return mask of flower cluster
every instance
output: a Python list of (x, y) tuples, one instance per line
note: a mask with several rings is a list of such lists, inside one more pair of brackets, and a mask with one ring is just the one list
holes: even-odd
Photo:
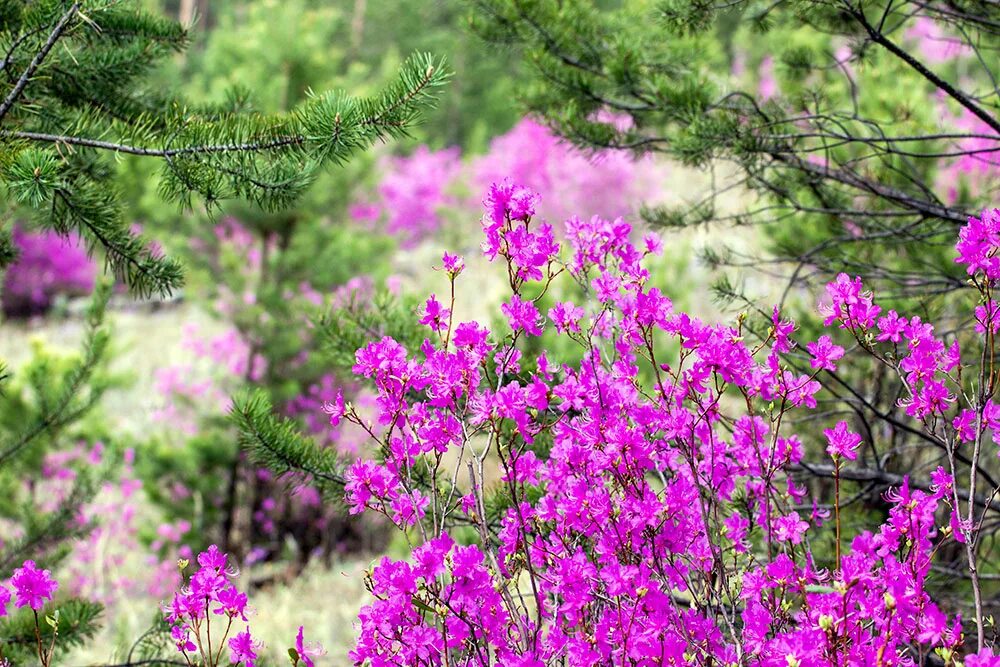
[(31, 233), (15, 225), (12, 235), (14, 244), (19, 253), (18, 259), (6, 269), (2, 283), (2, 306), (5, 314), (28, 315), (41, 313), (49, 309), (57, 295), (85, 295), (93, 291), (97, 268), (75, 235), (66, 238), (54, 232)]
[[(257, 665), (262, 643), (252, 635), (249, 625), (238, 631), (233, 627), (248, 623), (249, 609), (247, 595), (237, 589), (233, 581), (238, 575), (238, 570), (228, 562), (228, 556), (213, 545), (197, 556), (198, 569), (191, 575), (186, 586), (176, 592), (171, 602), (164, 607), (165, 618), (171, 626), (171, 637), (188, 664), (199, 664), (203, 667), (215, 667), (219, 666), (224, 647), (229, 649), (229, 663), (251, 667)], [(303, 637), (304, 630), (300, 626), (295, 642), (295, 648), (288, 650), (294, 665), (302, 664), (306, 667), (315, 667), (312, 658), (324, 654), (321, 646), (314, 644), (305, 645)], [(225, 622), (220, 635), (217, 627), (214, 640), (211, 629), (212, 622), (215, 617)]]
[[(935, 554), (946, 539), (969, 544), (972, 522), (961, 514), (956, 469), (938, 468), (919, 488), (906, 479), (884, 496), (888, 511), (885, 523), (843, 538), (840, 511), (840, 475), (864, 453), (867, 442), (843, 420), (824, 430), (836, 486), (834, 530), (824, 524), (830, 513), (819, 508), (792, 472), (805, 463), (804, 440), (789, 431), (789, 411), (816, 408), (820, 373), (834, 372), (847, 352), (832, 337), (850, 334), (860, 348), (899, 371), (909, 393), (901, 401), (910, 417), (937, 428), (954, 409), (956, 369), (963, 363), (957, 341), (949, 344), (921, 319), (883, 311), (860, 279), (842, 275), (827, 287), (830, 302), (821, 307), (830, 333), (804, 345), (812, 360), (809, 374), (794, 372), (795, 325), (775, 310), (768, 333), (754, 344), (741, 318), (735, 326), (706, 323), (674, 309), (670, 300), (650, 283), (644, 260), (660, 246), (652, 238), (636, 246), (629, 223), (597, 217), (567, 222), (562, 251), (550, 228), (532, 224), (540, 199), (529, 189), (505, 181), (491, 187), (484, 202), (484, 255), (506, 265), (512, 295), (501, 308), (507, 324), (492, 330), (476, 322), (455, 322), (452, 312), (432, 298), (422, 320), (431, 336), (415, 351), (386, 336), (358, 350), (354, 372), (375, 385), (382, 459), (357, 461), (346, 473), (347, 501), (353, 510), (386, 514), (416, 543), (407, 561), (384, 557), (368, 574), (373, 600), (362, 612), (353, 661), (373, 665), (752, 665), (766, 667), (917, 664), (917, 658), (934, 652), (946, 664), (984, 665), (1000, 666), (982, 639), (971, 651), (959, 618), (949, 619), (925, 585)], [(543, 318), (538, 301), (562, 275), (587, 295), (580, 302), (560, 301)], [(974, 438), (1000, 413), (990, 402), (961, 413), (955, 430)], [(578, 353), (565, 359), (530, 338), (571, 340)], [(965, 262), (990, 254), (991, 239), (959, 252)], [(835, 541), (835, 558), (811, 549), (824, 530)], [(336, 419), (364, 423), (350, 405), (338, 404)], [(949, 512), (951, 525), (939, 529), (936, 516)], [(981, 335), (995, 331), (987, 316)], [(460, 272), (447, 273), (453, 289)], [(979, 233), (965, 229), (963, 241)]]
[[(525, 118), (507, 133), (494, 138), (486, 154), (464, 160), (455, 147), (433, 152), (425, 146), (418, 147), (410, 156), (389, 158), (373, 202), (357, 202), (350, 211), (356, 221), (370, 226), (382, 223), (386, 232), (411, 245), (425, 238), (444, 224), (449, 209), (474, 207), (476, 202), (461, 195), (465, 190), (482, 191), (508, 174), (518, 173), (524, 187), (552, 193), (537, 212), (542, 218), (562, 220), (573, 214), (588, 218), (594, 215), (614, 217), (634, 212), (636, 204), (654, 197), (662, 180), (663, 168), (650, 158), (636, 159), (620, 151), (606, 150), (591, 156), (579, 151), (532, 118)], [(601, 122), (620, 123), (620, 118), (601, 118)]]

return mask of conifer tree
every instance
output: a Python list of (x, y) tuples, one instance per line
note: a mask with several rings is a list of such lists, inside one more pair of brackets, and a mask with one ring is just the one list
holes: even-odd
[[(89, 522), (81, 522), (82, 508), (92, 499), (100, 484), (110, 473), (106, 466), (65, 468), (76, 478), (53, 499), (52, 481), (40, 475), (48, 453), (63, 451), (82, 442), (94, 446), (92, 426), (87, 423), (105, 392), (117, 382), (107, 369), (110, 334), (104, 320), (110, 290), (106, 282), (98, 285), (86, 314), (86, 326), (79, 354), (71, 357), (40, 348), (14, 377), (0, 377), (0, 519), (5, 528), (0, 536), (0, 571), (8, 575), (29, 558), (45, 569), (55, 567), (71, 553), (71, 540), (86, 536), (93, 527)], [(59, 653), (80, 645), (96, 632), (103, 608), (99, 603), (72, 596), (60, 600)], [(32, 660), (36, 640), (34, 620), (26, 613), (0, 619), (0, 645), (5, 658), (17, 664)], [(52, 625), (43, 626), (46, 641), (51, 641)]]
[[(472, 24), (485, 39), (516, 49), (529, 67), (521, 102), (566, 138), (582, 146), (662, 153), (681, 163), (713, 171), (715, 185), (705, 197), (680, 206), (646, 211), (653, 224), (681, 227), (712, 223), (752, 226), (771, 236), (769, 264), (794, 283), (818, 285), (842, 270), (887, 281), (895, 293), (921, 297), (962, 288), (966, 282), (944, 249), (957, 227), (991, 201), (1000, 129), (996, 83), (1000, 15), (995, 5), (984, 2), (955, 2), (820, 0), (769, 3), (684, 0), (622, 3), (613, 11), (596, 2), (476, 0)], [(708, 251), (713, 262), (760, 266), (757, 258), (734, 255), (716, 247)], [(759, 63), (764, 82), (739, 72)], [(730, 200), (742, 197), (734, 211)]]
[[(136, 3), (117, 0), (43, 1), (6, 0), (0, 4), (0, 72), (0, 179), (8, 200), (33, 210), (39, 225), (64, 233), (78, 232), (94, 250), (100, 248), (111, 271), (138, 295), (168, 294), (182, 283), (180, 264), (151, 251), (145, 240), (133, 234), (115, 188), (115, 156), (128, 154), (156, 160), (162, 163), (161, 195), (187, 208), (199, 202), (211, 207), (224, 198), (241, 198), (271, 210), (289, 205), (308, 186), (320, 168), (343, 162), (375, 141), (404, 134), (447, 77), (444, 67), (428, 55), (416, 55), (403, 65), (397, 80), (372, 99), (357, 99), (340, 92), (319, 93), (284, 114), (263, 115), (252, 111), (244, 94), (234, 94), (228, 103), (211, 108), (190, 106), (181, 97), (149, 87), (143, 82), (159, 61), (184, 48), (189, 36), (181, 25), (140, 10)], [(4, 224), (0, 267), (12, 261), (9, 225)]]

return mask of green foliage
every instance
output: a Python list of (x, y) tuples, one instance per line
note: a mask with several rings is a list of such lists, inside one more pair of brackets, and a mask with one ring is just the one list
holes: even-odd
[(400, 59), (399, 55), (419, 50), (447, 55), (456, 76), (438, 111), (428, 121), (421, 134), (421, 140), (435, 147), (458, 145), (471, 152), (485, 150), (489, 139), (510, 129), (521, 118), (515, 102), (521, 68), (516, 55), (483, 42), (468, 29), (468, 17), (464, 2), (414, 2), (394, 0), (366, 0), (353, 3), (353, 11), (345, 11), (337, 33), (338, 43), (347, 45), (344, 64), (349, 73), (361, 65), (372, 71), (380, 71)]
[(371, 301), (356, 299), (323, 315), (318, 322), (324, 356), (337, 368), (348, 373), (355, 362), (355, 352), (369, 342), (387, 336), (391, 337), (410, 350), (417, 350), (426, 336), (426, 329), (415, 322), (414, 314), (419, 306), (419, 301), (413, 296), (398, 297), (387, 291), (379, 290)]
[(40, 223), (61, 233), (78, 232), (93, 248), (103, 248), (110, 270), (140, 295), (167, 294), (181, 284), (180, 265), (152, 251), (129, 227), (116, 179), (115, 158), (125, 154), (157, 159), (161, 163), (160, 196), (188, 208), (200, 201), (210, 207), (227, 198), (243, 198), (268, 211), (290, 206), (326, 166), (343, 164), (350, 156), (379, 140), (405, 136), (448, 77), (441, 61), (422, 54), (403, 62), (397, 80), (372, 97), (360, 98), (333, 92), (312, 95), (284, 112), (267, 115), (245, 109), (240, 95), (215, 105), (197, 106), (145, 86), (157, 63), (186, 45), (187, 35), (179, 25), (144, 12), (133, 3), (91, 0), (68, 4), (49, 0), (35, 3), (7, 3), (8, 18), (0, 26), (0, 43), (10, 50), (2, 69), (17, 74), (0, 85), (0, 181), (10, 199), (34, 211)]
[(278, 474), (301, 473), (308, 475), (313, 482), (319, 485), (333, 497), (342, 492), (344, 481), (342, 473), (345, 464), (332, 450), (319, 447), (298, 432), (297, 425), (291, 420), (275, 416), (270, 402), (265, 393), (258, 391), (239, 395), (234, 400), (231, 416), (240, 432), (240, 446), (249, 453), (255, 462), (272, 470)]
[(51, 603), (38, 613), (40, 637), (36, 637), (36, 622), (34, 613), (28, 607), (13, 612), (10, 616), (0, 619), (0, 643), (4, 648), (4, 657), (16, 664), (33, 664), (38, 660), (37, 644), (39, 640), (46, 652), (52, 647), (53, 664), (59, 664), (58, 659), (73, 649), (82, 646), (96, 635), (104, 609), (101, 604), (77, 599), (66, 599)]
[[(477, 0), (472, 24), (486, 39), (518, 49), (529, 68), (520, 95), (525, 106), (566, 137), (583, 146), (661, 152), (687, 165), (723, 170), (716, 186), (704, 196), (667, 209), (646, 211), (650, 223), (686, 227), (710, 222), (760, 225), (778, 259), (800, 264), (791, 281), (809, 285), (845, 269), (889, 282), (896, 294), (922, 297), (962, 288), (960, 272), (951, 264), (946, 242), (969, 214), (990, 203), (988, 187), (975, 194), (948, 166), (963, 153), (963, 127), (948, 124), (947, 115), (962, 113), (979, 120), (984, 138), (1000, 133), (996, 95), (981, 96), (977, 90), (991, 90), (999, 38), (996, 8), (980, 4), (957, 15), (915, 2), (885, 3), (794, 2), (777, 5), (748, 2), (713, 4), (698, 0), (632, 1), (605, 10), (592, 2)], [(972, 56), (926, 64), (905, 33), (918, 17), (935, 23), (951, 41), (963, 45)], [(752, 73), (771, 57), (777, 94), (761, 92), (756, 76), (727, 72), (739, 61)], [(608, 112), (628, 117), (630, 122), (612, 125), (594, 122)], [(739, 211), (722, 204), (741, 195)], [(949, 184), (956, 190), (953, 203), (944, 191)]]
[(104, 324), (104, 310), (111, 290), (104, 284), (96, 291), (87, 313), (87, 326), (79, 356), (68, 356), (38, 346), (30, 360), (15, 371), (11, 380), (3, 384), (0, 405), (0, 518), (21, 530), (17, 536), (5, 540), (0, 552), (0, 571), (7, 571), (27, 558), (33, 558), (41, 564), (54, 565), (67, 553), (67, 540), (86, 533), (90, 527), (76, 522), (78, 509), (93, 496), (97, 483), (109, 472), (102, 469), (81, 469), (68, 495), (50, 512), (39, 512), (39, 504), (46, 500), (40, 489), (36, 489), (45, 454), (62, 449), (100, 434), (100, 421), (95, 414), (97, 404), (108, 389), (121, 383), (106, 368), (109, 334)]

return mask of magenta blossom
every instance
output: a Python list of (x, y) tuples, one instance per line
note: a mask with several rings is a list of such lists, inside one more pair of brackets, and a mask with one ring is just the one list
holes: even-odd
[(303, 626), (299, 626), (295, 641), (295, 649), (304, 667), (315, 667), (312, 657), (320, 657), (326, 654), (322, 646), (317, 642), (312, 642), (306, 643), (304, 640), (304, 630)]
[(857, 457), (857, 450), (862, 442), (861, 436), (849, 430), (846, 421), (839, 421), (833, 429), (825, 429), (823, 432), (827, 439), (828, 443), (827, 452), (835, 458), (840, 457), (850, 460), (855, 460)]
[(16, 569), (10, 582), (17, 596), (16, 607), (21, 608), (27, 606), (33, 610), (38, 611), (42, 609), (46, 600), (52, 600), (54, 592), (58, 589), (58, 584), (51, 576), (49, 570), (37, 570), (34, 560), (26, 560), (21, 568)]
[(845, 352), (844, 348), (833, 344), (832, 339), (827, 335), (823, 335), (815, 342), (807, 344), (806, 348), (814, 356), (810, 363), (812, 368), (821, 370), (836, 371), (836, 366), (834, 362), (843, 357)]
[(227, 641), (230, 649), (230, 662), (234, 664), (243, 663), (244, 667), (255, 667), (256, 662), (258, 655), (257, 651), (262, 647), (262, 643), (253, 638), (249, 628), (246, 629)]

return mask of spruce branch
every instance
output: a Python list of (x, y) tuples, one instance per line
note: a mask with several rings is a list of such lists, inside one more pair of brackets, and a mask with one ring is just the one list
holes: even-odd
[(60, 135), (23, 131), (0, 130), (0, 137), (71, 146), (85, 147), (138, 156), (167, 158), (179, 156), (218, 153), (257, 152), (304, 144), (306, 139), (302, 136), (281, 137), (271, 140), (238, 144), (207, 145), (172, 148), (158, 148), (146, 147), (69, 135)]

